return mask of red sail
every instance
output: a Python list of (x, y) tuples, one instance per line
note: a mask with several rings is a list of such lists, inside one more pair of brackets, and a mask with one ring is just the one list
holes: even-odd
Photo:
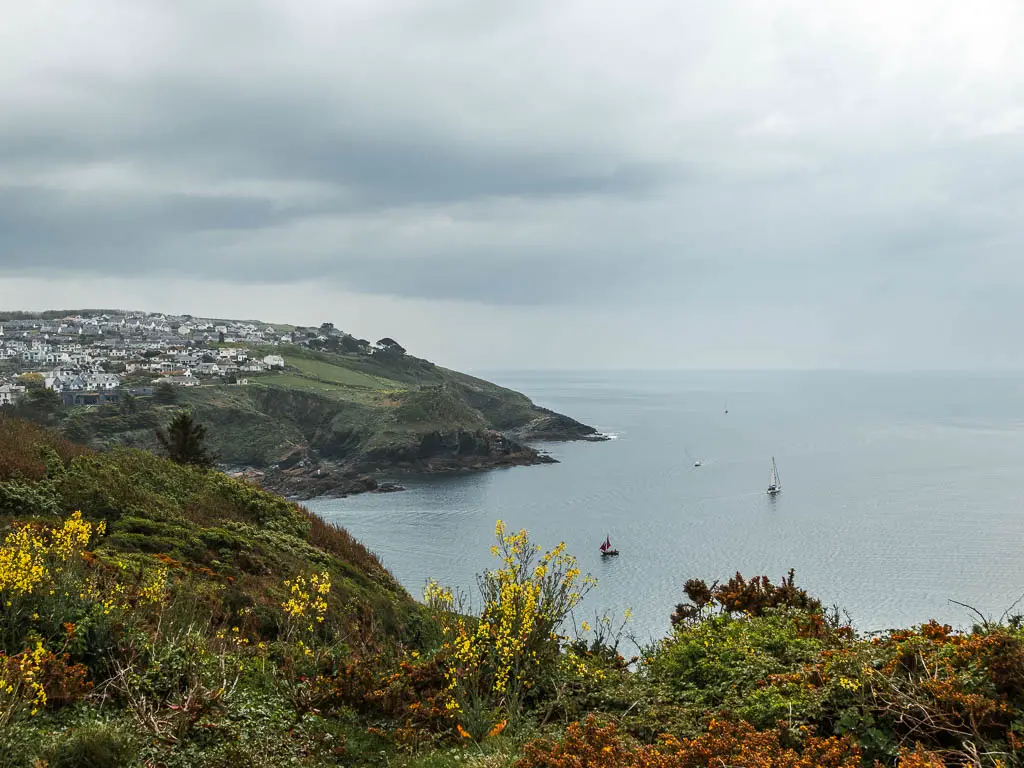
[(600, 550), (603, 552), (609, 550), (611, 547), (610, 540), (606, 535), (606, 541), (600, 546)]

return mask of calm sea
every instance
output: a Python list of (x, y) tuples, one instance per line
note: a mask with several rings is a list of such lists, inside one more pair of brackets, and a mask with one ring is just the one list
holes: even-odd
[[(664, 635), (687, 578), (724, 579), (736, 571), (778, 578), (795, 567), (798, 581), (826, 602), (844, 607), (861, 631), (903, 626), (933, 618), (968, 627), (972, 616), (952, 599), (998, 617), (1024, 593), (1024, 377), (1011, 375), (730, 372), (533, 373), (489, 372), (485, 376), (615, 436), (610, 442), (544, 445), (562, 463), (416, 481), (405, 479), (406, 493), (317, 500), (309, 505), (325, 517), (343, 524), (376, 553), (412, 594), (419, 596), (426, 577), (469, 588), (477, 572), (489, 565), (494, 522), (503, 518), (511, 529), (525, 528), (544, 546), (563, 540), (599, 582), (579, 618), (592, 618), (594, 611), (633, 609), (633, 631), (644, 640)], [(784, 491), (775, 499), (765, 495), (772, 455), (776, 458)], [(602, 561), (597, 547), (607, 534), (622, 555)]]

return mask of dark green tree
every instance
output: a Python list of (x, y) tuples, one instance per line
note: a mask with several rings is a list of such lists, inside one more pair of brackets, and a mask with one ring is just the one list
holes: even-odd
[(160, 404), (173, 404), (178, 397), (173, 385), (167, 382), (161, 382), (154, 387), (153, 396), (155, 401)]
[(377, 348), (382, 352), (400, 355), (404, 355), (406, 353), (406, 349), (393, 339), (389, 337), (381, 338), (377, 343)]
[(16, 410), (18, 414), (32, 421), (47, 424), (51, 423), (56, 413), (62, 405), (61, 397), (53, 390), (42, 388), (28, 389), (24, 396), (17, 403)]
[(188, 411), (181, 411), (175, 415), (165, 430), (160, 428), (155, 431), (157, 439), (171, 460), (179, 464), (208, 468), (214, 466), (215, 458), (208, 450), (205, 443), (207, 434), (206, 427), (194, 420)]
[(137, 398), (133, 395), (131, 393), (125, 392), (121, 399), (121, 409), (124, 413), (131, 414), (135, 414), (138, 409), (138, 405)]

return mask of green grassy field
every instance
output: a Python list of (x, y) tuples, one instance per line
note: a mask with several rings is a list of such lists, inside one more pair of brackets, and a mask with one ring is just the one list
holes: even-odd
[(287, 389), (293, 389), (310, 392), (315, 392), (332, 396), (337, 396), (342, 394), (345, 388), (335, 384), (319, 381), (295, 374), (287, 373), (276, 373), (253, 378), (250, 381), (258, 385)]
[(401, 388), (401, 384), (392, 380), (368, 374), (323, 361), (304, 357), (290, 355), (285, 357), (286, 364), (299, 370), (303, 376), (311, 377), (325, 382), (329, 382), (347, 387), (358, 387), (372, 389), (392, 389)]

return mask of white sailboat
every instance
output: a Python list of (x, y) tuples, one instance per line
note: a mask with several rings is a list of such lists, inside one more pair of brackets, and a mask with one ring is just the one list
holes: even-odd
[(781, 484), (774, 457), (772, 457), (770, 480), (767, 490), (768, 495), (774, 496), (782, 491)]

